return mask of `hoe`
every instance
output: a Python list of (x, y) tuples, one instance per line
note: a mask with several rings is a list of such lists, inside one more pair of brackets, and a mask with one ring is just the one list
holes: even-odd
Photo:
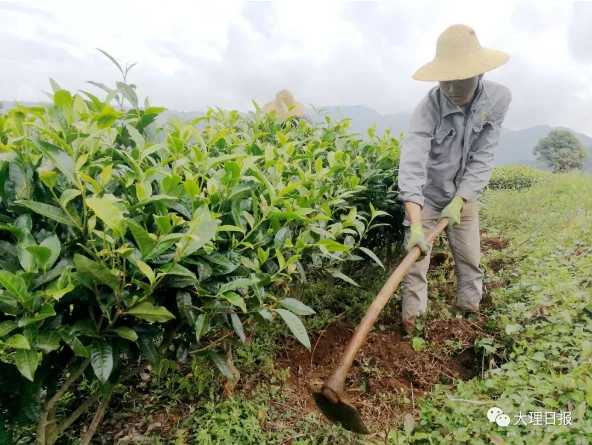
[[(419, 247), (414, 247), (406, 256), (384, 285), (364, 316), (347, 345), (339, 362), (333, 373), (324, 383), (320, 391), (313, 394), (314, 399), (317, 406), (326, 418), (348, 430), (360, 434), (369, 434), (369, 430), (364, 423), (358, 411), (352, 403), (348, 401), (344, 393), (344, 386), (346, 377), (358, 352), (382, 310), (395, 292), (398, 286), (411, 267), (421, 254)], [(448, 223), (448, 218), (443, 218), (434, 229), (427, 234), (426, 239), (427, 244), (432, 243), (438, 234), (444, 230)]]

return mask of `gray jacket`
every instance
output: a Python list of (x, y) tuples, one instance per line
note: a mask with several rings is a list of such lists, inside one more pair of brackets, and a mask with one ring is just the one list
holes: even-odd
[(400, 200), (418, 203), (422, 208), (426, 202), (438, 209), (445, 208), (457, 194), (469, 202), (474, 202), (490, 179), (494, 164), (495, 153), (498, 143), (502, 124), (511, 102), (511, 94), (509, 89), (494, 82), (482, 80), (479, 85), (474, 99), (466, 115), (460, 108), (451, 104), (437, 86), (432, 89), (416, 108), (411, 118), (409, 130), (402, 142), (398, 184), (400, 191)]

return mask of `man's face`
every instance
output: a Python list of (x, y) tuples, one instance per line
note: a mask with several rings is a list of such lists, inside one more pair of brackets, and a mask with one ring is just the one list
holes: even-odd
[(475, 77), (461, 80), (445, 81), (439, 82), (441, 90), (452, 104), (461, 107), (469, 104), (472, 99), (478, 84), (480, 75)]

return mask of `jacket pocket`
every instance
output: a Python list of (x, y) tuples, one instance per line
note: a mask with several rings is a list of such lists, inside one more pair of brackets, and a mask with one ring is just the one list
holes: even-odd
[(430, 158), (433, 163), (440, 163), (445, 162), (449, 159), (453, 143), (456, 133), (454, 127), (448, 126), (443, 126), (438, 129), (435, 134), (430, 153)]
[(477, 142), (487, 130), (493, 128), (493, 124), (488, 120), (476, 122), (473, 125), (470, 137), (469, 159), (471, 158), (473, 153), (479, 148), (479, 144)]

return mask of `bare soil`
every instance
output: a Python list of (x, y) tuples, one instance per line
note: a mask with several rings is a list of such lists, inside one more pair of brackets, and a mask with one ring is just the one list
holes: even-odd
[[(459, 317), (448, 321), (438, 320), (425, 331), (427, 348), (420, 352), (414, 351), (411, 339), (403, 337), (399, 326), (391, 332), (372, 332), (361, 349), (348, 376), (346, 392), (348, 397), (360, 410), (366, 421), (371, 425), (386, 419), (402, 418), (406, 412), (413, 411), (415, 399), (431, 391), (436, 384), (451, 384), (457, 379), (467, 380), (480, 373), (480, 364), (473, 351), (474, 342), (485, 335), (485, 319), (473, 322)], [(330, 325), (320, 334), (311, 339), (314, 348), (312, 354), (301, 345), (294, 342), (278, 355), (276, 363), (278, 367), (290, 370), (290, 376), (287, 383), (296, 406), (302, 406), (306, 412), (318, 411), (310, 394), (319, 390), (324, 379), (328, 377), (337, 364), (343, 350), (353, 333), (355, 326), (339, 322)], [(456, 344), (456, 349), (450, 343)]]

